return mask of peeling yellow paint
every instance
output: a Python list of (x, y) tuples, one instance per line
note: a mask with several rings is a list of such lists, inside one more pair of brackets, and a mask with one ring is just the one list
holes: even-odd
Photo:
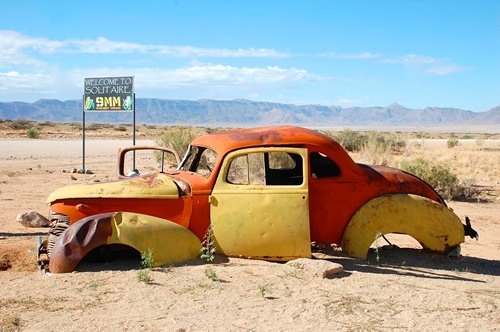
[[(261, 185), (236, 185), (227, 182), (225, 174), (232, 159), (244, 154), (264, 151), (261, 147), (236, 151), (226, 157), (210, 200), (211, 204), (211, 220), (217, 252), (225, 255), (252, 258), (262, 258), (268, 260), (285, 261), (301, 257), (311, 257), (309, 219), (309, 208), (307, 175), (301, 185), (288, 186), (284, 185), (269, 186)], [(300, 154), (303, 160), (307, 161), (307, 150), (300, 148), (266, 148), (265, 151), (284, 151)], [(308, 170), (307, 163), (304, 161), (303, 170), (305, 175)]]
[(361, 207), (351, 219), (344, 233), (341, 244), (342, 249), (350, 256), (366, 259), (370, 247), (378, 235), (382, 235), (390, 233), (408, 234), (417, 240), (423, 247), (434, 251), (443, 252), (464, 242), (464, 233), (463, 226), (459, 218), (450, 209), (443, 205), (424, 197), (408, 194), (395, 194), (378, 197), (372, 200)]
[(62, 199), (87, 198), (148, 198), (175, 199), (179, 197), (178, 191), (177, 187), (170, 177), (164, 174), (157, 173), (155, 174), (147, 175), (125, 180), (105, 183), (66, 186), (53, 191), (47, 199), (47, 204)]
[(108, 244), (125, 244), (134, 248), (142, 253), (152, 250), (155, 266), (173, 264), (195, 259), (199, 256), (201, 248), (201, 241), (191, 231), (177, 224), (167, 220), (146, 215), (140, 214), (122, 212), (115, 214), (111, 221), (112, 229), (112, 234), (108, 241)]

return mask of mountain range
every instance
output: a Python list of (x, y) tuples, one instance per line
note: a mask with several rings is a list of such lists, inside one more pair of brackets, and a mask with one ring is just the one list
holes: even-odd
[[(312, 127), (321, 127), (384, 128), (388, 129), (405, 128), (439, 129), (454, 128), (470, 129), (475, 128), (498, 132), (500, 128), (500, 105), (486, 112), (475, 112), (454, 108), (429, 107), (422, 109), (410, 109), (396, 103), (383, 107), (353, 107), (343, 108), (339, 106), (282, 104), (270, 102), (259, 102), (241, 99), (231, 100), (181, 100), (146, 98), (137, 98), (136, 103), (136, 124), (171, 124), (217, 126), (250, 126), (291, 124)], [(65, 122), (82, 122), (82, 100), (73, 100), (63, 101), (51, 99), (42, 99), (33, 103), (19, 102), (0, 102), (0, 119), (9, 120), (24, 119), (40, 121)], [(111, 112), (86, 112), (86, 121), (97, 123), (132, 123), (132, 113)]]

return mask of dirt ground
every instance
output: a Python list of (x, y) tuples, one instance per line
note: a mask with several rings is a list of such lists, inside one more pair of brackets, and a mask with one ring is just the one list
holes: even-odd
[[(462, 246), (462, 257), (450, 258), (421, 250), (416, 241), (402, 236), (391, 235), (388, 239), (400, 247), (391, 247), (381, 242), (378, 254), (373, 249), (367, 261), (348, 258), (335, 248), (315, 253), (315, 257), (342, 264), (345, 271), (330, 280), (311, 275), (305, 270), (278, 263), (218, 257), (213, 265), (198, 261), (173, 267), (154, 268), (150, 273), (151, 283), (139, 282), (139, 262), (134, 260), (108, 263), (83, 263), (75, 273), (44, 275), (37, 270), (35, 259), (38, 235), (45, 236), (47, 228), (25, 228), (15, 221), (17, 214), (32, 211), (47, 215), (48, 207), (44, 201), (51, 191), (64, 185), (112, 180), (116, 175), (116, 150), (119, 145), (130, 145), (130, 140), (90, 138), (87, 145), (86, 166), (93, 171), (93, 175), (63, 173), (81, 166), (81, 139), (60, 132), (50, 136), (34, 140), (20, 137), (13, 134), (0, 135), (0, 266), (0, 331), (117, 330), (164, 331), (290, 331), (328, 329), (347, 331), (439, 330), (444, 331), (500, 331), (500, 210), (498, 169), (479, 180), (489, 188), (479, 201), (460, 202), (452, 201), (448, 203), (463, 221), (468, 214), (480, 235), (479, 242), (468, 238)], [(139, 137), (138, 143), (151, 143), (156, 138), (146, 134)], [(500, 146), (496, 142), (492, 149), (495, 162), (500, 158)]]

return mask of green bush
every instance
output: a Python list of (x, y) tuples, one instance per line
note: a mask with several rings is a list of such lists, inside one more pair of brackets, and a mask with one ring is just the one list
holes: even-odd
[(448, 139), (447, 144), (448, 148), (453, 148), (459, 144), (459, 140), (456, 137), (452, 136), (452, 137)]
[(402, 152), (406, 147), (406, 141), (396, 136), (390, 136), (386, 141), (387, 144), (390, 150), (394, 152)]
[(141, 256), (141, 266), (142, 268), (138, 270), (137, 276), (139, 281), (147, 284), (151, 283), (151, 278), (150, 273), (151, 269), (154, 265), (154, 261), (153, 254), (151, 249), (148, 249), (148, 250), (142, 253)]
[(154, 266), (154, 262), (153, 253), (151, 249), (148, 249), (148, 250), (141, 254), (141, 264), (142, 268), (149, 269), (150, 269)]
[(205, 270), (205, 274), (207, 278), (214, 282), (219, 282), (220, 280), (215, 271), (212, 267), (207, 267)]
[(202, 247), (200, 250), (201, 253), (200, 258), (204, 260), (209, 263), (213, 261), (215, 258), (216, 251), (213, 232), (212, 225), (207, 229), (207, 231), (202, 242)]
[(39, 137), (39, 132), (37, 128), (33, 127), (27, 129), (26, 134), (28, 138), (30, 138), (34, 139)]
[(360, 151), (363, 146), (368, 142), (368, 136), (352, 130), (350, 129), (345, 129), (333, 137), (348, 151), (353, 152)]
[(196, 136), (195, 132), (192, 128), (188, 127), (171, 127), (162, 132), (161, 136), (158, 142), (159, 145), (165, 147), (170, 148), (176, 151), (178, 155), (182, 157), (187, 150), (188, 147), (191, 142)]
[(445, 199), (450, 199), (459, 196), (462, 190), (457, 176), (451, 172), (449, 168), (445, 165), (439, 164), (433, 164), (423, 158), (419, 158), (413, 161), (403, 160), (398, 167), (417, 176), (428, 183)]
[(406, 142), (398, 137), (394, 135), (384, 135), (380, 133), (374, 133), (369, 137), (369, 141), (374, 142), (374, 145), (378, 152), (379, 151), (402, 152), (406, 146)]

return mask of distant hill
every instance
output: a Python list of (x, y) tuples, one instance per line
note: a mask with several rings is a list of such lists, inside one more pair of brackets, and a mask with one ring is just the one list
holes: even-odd
[[(500, 123), (500, 105), (486, 112), (479, 113), (453, 108), (428, 107), (423, 109), (410, 109), (398, 104), (392, 104), (386, 107), (354, 107), (344, 108), (337, 106), (282, 104), (269, 102), (258, 102), (241, 99), (228, 101), (212, 100), (176, 100), (145, 98), (138, 98), (136, 102), (136, 123), (141, 124), (175, 124), (217, 126), (246, 126), (292, 124), (313, 127), (352, 127), (395, 128), (428, 128), (435, 127), (444, 128), (457, 127), (464, 128), (482, 126), (495, 129)], [(82, 100), (63, 101), (42, 99), (33, 103), (17, 102), (0, 102), (0, 118), (5, 120), (26, 119), (40, 121), (65, 122), (82, 122)], [(132, 123), (132, 113), (103, 112), (95, 113), (87, 112), (86, 122), (119, 123)]]

